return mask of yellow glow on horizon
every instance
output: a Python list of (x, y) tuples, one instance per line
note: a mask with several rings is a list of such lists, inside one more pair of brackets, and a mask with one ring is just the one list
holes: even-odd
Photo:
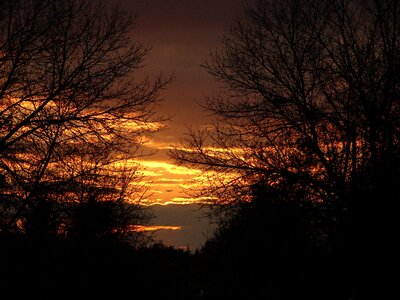
[(163, 175), (158, 171), (147, 170), (146, 168), (146, 170), (140, 169), (138, 172), (142, 175), (146, 177), (158, 177)]
[(182, 226), (173, 226), (155, 225), (148, 226), (140, 225), (133, 225), (133, 231), (140, 232), (154, 231), (163, 230), (174, 230), (172, 231), (181, 230), (182, 228)]
[(172, 174), (185, 175), (193, 175), (201, 173), (201, 171), (197, 169), (190, 169), (186, 167), (180, 166), (164, 161), (157, 161), (153, 160), (155, 161), (141, 161), (139, 164), (145, 168), (144, 172), (148, 170), (146, 168), (156, 169), (160, 170), (161, 169), (166, 171)]
[(157, 184), (169, 184), (169, 182), (173, 182), (178, 183), (186, 181), (185, 179), (181, 178), (159, 178), (161, 179), (157, 179)]
[(125, 127), (127, 129), (136, 131), (146, 129), (152, 131), (156, 131), (163, 128), (165, 126), (160, 122), (154, 122), (146, 121), (146, 122), (135, 120), (126, 120), (125, 122), (124, 120), (123, 127)]
[(207, 183), (211, 178), (217, 182), (234, 179), (234, 174), (225, 173), (223, 174), (218, 174), (214, 171), (207, 171), (180, 166), (164, 160), (145, 160), (139, 162), (138, 171), (143, 177), (140, 182), (147, 186), (147, 195), (141, 200), (141, 204), (145, 206), (162, 205), (180, 205), (203, 204), (208, 204), (217, 200), (213, 197), (192, 197), (188, 191), (193, 190), (194, 194), (201, 189), (202, 185)]
[(141, 205), (145, 206), (149, 206), (159, 205), (163, 206), (170, 205), (182, 205), (203, 204), (208, 204), (213, 202), (217, 200), (217, 198), (211, 197), (192, 197), (194, 198), (188, 197), (174, 197), (170, 199), (164, 199), (160, 198), (154, 199), (146, 199), (142, 200)]
[(147, 138), (147, 139), (144, 144), (148, 147), (160, 150), (171, 150), (175, 148), (173, 144), (172, 146), (171, 143), (161, 142), (155, 141), (155, 140), (151, 138)]

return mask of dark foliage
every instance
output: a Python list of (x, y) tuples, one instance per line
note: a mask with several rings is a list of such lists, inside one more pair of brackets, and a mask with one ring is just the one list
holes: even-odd
[(39, 299), (70, 298), (88, 297), (89, 299), (107, 296), (116, 299), (120, 299), (127, 296), (136, 299), (195, 299), (196, 292), (191, 283), (191, 274), (196, 260), (187, 252), (158, 244), (145, 248), (135, 249), (127, 245), (104, 239), (90, 240), (70, 240), (50, 239), (38, 243), (27, 236), (18, 236), (14, 235), (9, 237), (1, 236), (0, 241), (0, 262), (2, 269), (0, 284), (2, 294), (12, 294), (17, 299), (27, 297), (39, 297)]
[(324, 219), (325, 212), (322, 206), (312, 205), (298, 201), (296, 192), (276, 187), (255, 186), (253, 200), (238, 205), (235, 215), (230, 217), (224, 226), (220, 227), (213, 239), (209, 240), (201, 251), (206, 273), (211, 275), (206, 282), (208, 295), (218, 299), (225, 296), (258, 299), (345, 299), (350, 292), (346, 282), (348, 279), (343, 271), (343, 261), (332, 253), (325, 236)]
[[(318, 299), (382, 298), (391, 280), (384, 269), (396, 258), (395, 252), (399, 225), (396, 206), (400, 196), (399, 124), (400, 76), (400, 1), (310, 0), (260, 0), (250, 4), (244, 18), (235, 24), (222, 39), (222, 46), (211, 55), (204, 68), (222, 85), (220, 92), (209, 97), (205, 108), (215, 117), (215, 124), (199, 131), (191, 130), (181, 147), (170, 152), (179, 163), (208, 171), (204, 188), (195, 194), (216, 199), (213, 211), (222, 221), (223, 231), (226, 221), (230, 229), (219, 238), (223, 240), (232, 240), (230, 231), (253, 237), (245, 216), (232, 223), (239, 215), (249, 214), (240, 203), (253, 202), (254, 183), (274, 188), (279, 184), (279, 196), (268, 194), (263, 198), (268, 204), (258, 205), (254, 212), (264, 211), (266, 222), (255, 236), (272, 242), (273, 256), (288, 255), (285, 259), (270, 259), (292, 267), (286, 271), (299, 280), (272, 280), (282, 287), (276, 290), (296, 294), (295, 290), (307, 289), (305, 296)], [(312, 243), (321, 242), (323, 260), (309, 248), (304, 249), (304, 236), (303, 219), (315, 229)], [(282, 240), (271, 239), (271, 231)], [(244, 260), (237, 258), (234, 265), (239, 265)], [(273, 295), (277, 299), (292, 297)], [(292, 246), (287, 248), (278, 245), (284, 243)], [(296, 274), (296, 264), (302, 272)]]

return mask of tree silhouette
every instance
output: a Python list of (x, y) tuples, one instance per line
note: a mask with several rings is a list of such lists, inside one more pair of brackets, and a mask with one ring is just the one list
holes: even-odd
[[(49, 0), (43, 1), (29, 0), (25, 1), (2, 1), (0, 5), (1, 12), (0, 29), (0, 166), (2, 198), (13, 199), (15, 204), (7, 213), (7, 219), (2, 221), (4, 230), (19, 231), (20, 223), (32, 220), (32, 226), (46, 223), (42, 216), (48, 214), (51, 205), (48, 199), (55, 198), (67, 201), (72, 187), (80, 185), (87, 178), (137, 156), (143, 136), (160, 129), (162, 120), (154, 115), (154, 106), (157, 101), (159, 91), (169, 82), (159, 77), (154, 80), (136, 75), (149, 49), (132, 38), (135, 17), (104, 1), (71, 0), (67, 1)], [(130, 163), (134, 171), (134, 164)]]
[(145, 190), (134, 159), (142, 154), (139, 150), (145, 136), (161, 128), (163, 119), (156, 116), (154, 110), (160, 90), (170, 81), (159, 76), (153, 79), (144, 76), (140, 69), (150, 49), (136, 41), (133, 33), (136, 17), (105, 1), (89, 0), (37, 0), (17, 1), (0, 1), (0, 262), (3, 271), (0, 277), (0, 286), (3, 293), (11, 292), (15, 297), (24, 286), (30, 297), (60, 296), (60, 291), (75, 295), (83, 290), (93, 297), (105, 291), (117, 293), (131, 287), (125, 274), (132, 268), (132, 246), (139, 247), (147, 243), (145, 235), (134, 231), (134, 225), (145, 225), (151, 216), (139, 204)]
[[(325, 299), (336, 299), (335, 295), (342, 295), (342, 286), (338, 284), (344, 279), (334, 277), (336, 273), (329, 260), (322, 259), (326, 252), (326, 243), (321, 224), (324, 220), (324, 208), (305, 201), (301, 190), (292, 189), (286, 185), (280, 186), (269, 186), (261, 184), (254, 184), (250, 201), (236, 204), (234, 208), (235, 213), (231, 213), (218, 228), (213, 238), (209, 239), (201, 250), (201, 256), (205, 269), (205, 277), (209, 284), (209, 293), (221, 297), (247, 296), (255, 298), (290, 299), (297, 297), (303, 299), (317, 299), (321, 297)], [(323, 290), (331, 287), (330, 294)], [(324, 271), (326, 267), (330, 272)]]
[[(304, 191), (302, 199), (325, 208), (324, 231), (328, 238), (328, 248), (348, 262), (356, 278), (355, 289), (360, 293), (361, 283), (365, 289), (376, 276), (366, 270), (361, 257), (369, 257), (371, 265), (379, 266), (379, 258), (384, 256), (396, 228), (396, 219), (392, 212), (399, 195), (399, 160), (396, 154), (399, 150), (399, 41), (399, 1), (289, 1), (257, 1), (256, 5), (248, 8), (246, 18), (238, 23), (224, 36), (222, 48), (213, 53), (205, 67), (224, 87), (221, 93), (209, 98), (205, 107), (216, 116), (217, 122), (207, 130), (189, 132), (186, 145), (171, 152), (179, 163), (209, 169), (211, 178), (202, 193), (217, 195), (217, 209), (229, 212), (233, 206), (225, 204), (248, 201), (254, 183), (261, 182), (267, 185), (288, 185)], [(214, 171), (225, 172), (228, 176), (215, 175)]]
[[(70, 205), (70, 212), (69, 223), (66, 227), (68, 237), (74, 239), (90, 241), (100, 239), (127, 244), (133, 247), (144, 247), (151, 239), (142, 232), (135, 231), (135, 225), (139, 224), (143, 225), (147, 224), (152, 215), (141, 205), (140, 200), (139, 187), (133, 183), (138, 180), (136, 173), (122, 168), (124, 169), (91, 174), (90, 180), (87, 178), (79, 187), (75, 186), (71, 192), (77, 196), (76, 200)], [(120, 176), (115, 176), (118, 171)]]

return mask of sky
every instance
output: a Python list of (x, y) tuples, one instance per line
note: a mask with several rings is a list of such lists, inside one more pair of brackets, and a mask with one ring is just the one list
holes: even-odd
[(243, 12), (244, 0), (117, 0), (124, 9), (133, 11), (137, 16), (136, 30), (133, 34), (133, 38), (152, 48), (144, 64), (144, 72), (152, 76), (162, 73), (167, 77), (173, 73), (174, 81), (160, 94), (163, 100), (158, 108), (158, 114), (171, 117), (166, 128), (157, 133), (144, 145), (144, 149), (158, 151), (155, 155), (143, 158), (141, 170), (150, 183), (147, 204), (151, 204), (156, 217), (153, 221), (153, 225), (173, 226), (174, 230), (168, 229), (156, 231), (156, 238), (162, 240), (166, 244), (179, 248), (188, 246), (192, 249), (199, 248), (212, 233), (212, 227), (208, 226), (208, 219), (202, 218), (204, 213), (185, 190), (193, 184), (196, 176), (201, 176), (200, 170), (189, 170), (183, 167), (174, 165), (173, 161), (168, 157), (167, 152), (171, 146), (179, 144), (189, 126), (196, 128), (207, 125), (210, 120), (199, 104), (204, 103), (205, 97), (218, 89), (218, 84), (200, 65), (207, 60), (210, 52), (221, 46), (220, 41), (221, 37), (240, 16)]

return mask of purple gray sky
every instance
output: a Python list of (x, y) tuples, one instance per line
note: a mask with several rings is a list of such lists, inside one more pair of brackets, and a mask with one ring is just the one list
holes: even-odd
[(167, 128), (156, 134), (144, 147), (158, 149), (157, 155), (146, 157), (144, 173), (150, 181), (150, 189), (153, 195), (149, 198), (149, 202), (164, 204), (154, 206), (154, 211), (157, 217), (154, 221), (155, 225), (183, 226), (181, 230), (162, 230), (157, 233), (157, 237), (161, 239), (167, 244), (177, 247), (184, 247), (188, 245), (193, 249), (201, 246), (211, 232), (207, 224), (208, 220), (198, 218), (203, 214), (197, 210), (197, 205), (190, 204), (192, 198), (183, 192), (182, 186), (190, 186), (196, 176), (200, 176), (196, 170), (192, 171), (174, 165), (166, 154), (168, 146), (177, 144), (183, 136), (187, 126), (197, 127), (207, 125), (207, 117), (198, 104), (204, 102), (205, 95), (209, 95), (217, 89), (217, 84), (213, 79), (200, 65), (206, 61), (210, 52), (217, 48), (221, 37), (240, 16), (243, 12), (244, 0), (117, 0), (118, 4), (138, 15), (136, 29), (133, 37), (144, 44), (153, 47), (145, 63), (144, 72), (154, 76), (161, 72), (166, 75), (174, 74), (174, 81), (162, 94), (163, 101), (158, 109), (161, 115), (173, 116), (167, 124)]

